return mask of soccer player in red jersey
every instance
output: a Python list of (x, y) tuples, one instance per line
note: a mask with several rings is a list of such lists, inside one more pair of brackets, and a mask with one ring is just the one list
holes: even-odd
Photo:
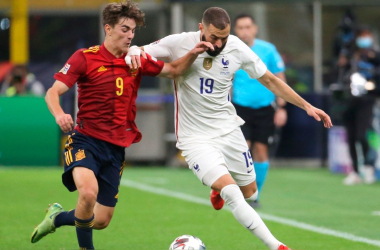
[(80, 249), (94, 249), (92, 238), (92, 229), (105, 229), (111, 220), (118, 198), (118, 190), (124, 166), (124, 148), (141, 140), (141, 134), (135, 124), (137, 92), (143, 75), (174, 78), (180, 75), (193, 63), (197, 56), (213, 46), (207, 42), (200, 42), (188, 54), (171, 63), (165, 63), (150, 56), (142, 57), (140, 67), (130, 68), (126, 65), (124, 59), (134, 37), (136, 27), (144, 26), (144, 14), (135, 3), (129, 1), (122, 3), (112, 3), (107, 5), (103, 11), (103, 21), (105, 33), (105, 39), (102, 45), (76, 51), (59, 72), (54, 75), (56, 81), (46, 94), (46, 102), (57, 123), (64, 132), (72, 131), (73, 121), (71, 116), (63, 112), (59, 102), (59, 96), (63, 94), (78, 82), (78, 103), (79, 109), (76, 128), (68, 138), (64, 151), (65, 161), (65, 170), (61, 180), (70, 192), (78, 189), (79, 199), (75, 210), (63, 211), (62, 206), (56, 203), (49, 207), (44, 220), (34, 229), (31, 239), (32, 244), (36, 242), (59, 227), (65, 225), (75, 226)]

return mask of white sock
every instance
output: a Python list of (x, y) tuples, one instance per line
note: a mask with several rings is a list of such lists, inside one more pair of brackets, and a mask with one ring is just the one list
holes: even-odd
[(255, 210), (246, 202), (242, 193), (238, 186), (236, 184), (228, 185), (221, 190), (221, 196), (224, 200), (229, 206), (234, 216), (238, 221), (241, 224), (262, 241), (266, 245), (271, 249), (277, 249), (282, 243), (277, 240), (271, 233)]
[(256, 191), (251, 197), (244, 199), (248, 202), (256, 201), (258, 197), (258, 190), (256, 190)]

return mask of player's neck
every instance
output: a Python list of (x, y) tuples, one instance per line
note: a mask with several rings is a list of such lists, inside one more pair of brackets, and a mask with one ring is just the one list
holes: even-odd
[(109, 41), (105, 40), (104, 43), (104, 47), (113, 55), (117, 58), (121, 57), (123, 55), (123, 51), (122, 51), (116, 47), (111, 43)]

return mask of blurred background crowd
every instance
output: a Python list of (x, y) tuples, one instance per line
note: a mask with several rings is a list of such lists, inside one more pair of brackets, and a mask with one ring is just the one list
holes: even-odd
[[(232, 19), (244, 12), (253, 16), (258, 27), (257, 37), (275, 45), (287, 67), (284, 73), (288, 84), (312, 104), (324, 109), (331, 115), (335, 126), (328, 131), (291, 105), (287, 105), (288, 120), (285, 126), (277, 130), (271, 146), (270, 155), (276, 162), (292, 160), (293, 165), (310, 166), (328, 166), (332, 171), (349, 174), (344, 183), (349, 185), (360, 183), (363, 176), (366, 183), (373, 183), (380, 168), (378, 153), (380, 149), (380, 58), (379, 45), (380, 17), (380, 2), (369, 0), (335, 0), (297, 1), (291, 0), (251, 1), (139, 0), (140, 6), (146, 14), (146, 27), (138, 30), (133, 43), (138, 46), (151, 43), (169, 34), (197, 30), (203, 11), (209, 6), (218, 6), (226, 9)], [(104, 39), (99, 13), (107, 0), (83, 0), (79, 1), (61, 0), (6, 0), (0, 2), (0, 126), (2, 135), (0, 139), (0, 165), (59, 165), (61, 147), (63, 138), (43, 102), (45, 91), (52, 85), (54, 73), (59, 71), (72, 53), (78, 49), (95, 45)], [(179, 165), (183, 163), (175, 148), (172, 85), (166, 80), (144, 77), (139, 94), (137, 124), (146, 139), (126, 150), (126, 159), (131, 162), (154, 164)], [(73, 88), (61, 98), (65, 112), (76, 115), (76, 90)], [(16, 157), (15, 149), (29, 151), (35, 146), (37, 140), (44, 149), (36, 150), (27, 157)], [(50, 138), (40, 138), (39, 131), (52, 130)]]

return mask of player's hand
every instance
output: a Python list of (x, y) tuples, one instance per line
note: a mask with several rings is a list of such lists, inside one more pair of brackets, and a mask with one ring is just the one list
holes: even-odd
[(140, 67), (141, 67), (141, 63), (140, 56), (141, 54), (145, 59), (147, 58), (145, 52), (140, 48), (136, 46), (131, 46), (133, 47), (130, 47), (125, 59), (126, 64), (132, 69), (136, 69)]
[(275, 111), (274, 118), (274, 125), (277, 127), (282, 127), (286, 124), (287, 120), (287, 111), (283, 108), (279, 108)]
[(214, 48), (212, 44), (211, 43), (202, 41), (203, 42), (199, 42), (192, 50), (193, 53), (198, 55), (201, 54), (209, 49), (213, 51), (214, 51)]
[(331, 121), (331, 119), (323, 110), (315, 108), (316, 107), (311, 106), (306, 110), (308, 115), (314, 117), (317, 121), (321, 121), (321, 119), (323, 123), (325, 128), (331, 128), (333, 125)]
[(60, 127), (62, 131), (66, 133), (71, 131), (73, 127), (73, 120), (70, 114), (63, 114), (61, 115), (57, 115), (56, 118), (56, 122)]

